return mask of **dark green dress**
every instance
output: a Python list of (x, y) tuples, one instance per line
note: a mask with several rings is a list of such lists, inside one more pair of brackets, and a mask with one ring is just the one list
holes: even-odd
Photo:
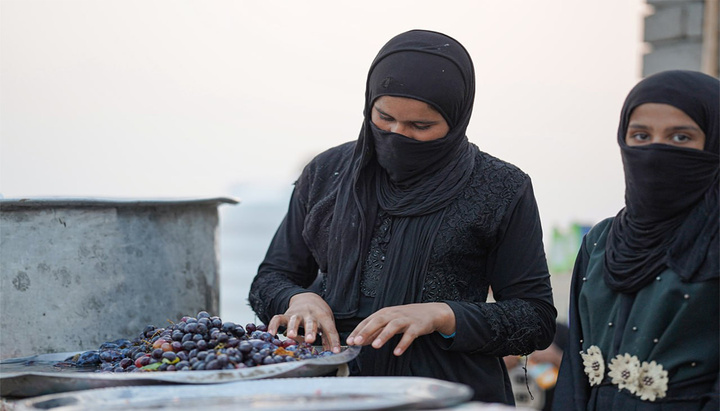
[[(718, 389), (720, 320), (719, 293), (717, 273), (711, 280), (691, 283), (682, 281), (680, 277), (670, 270), (663, 271), (653, 282), (634, 294), (615, 293), (606, 286), (604, 279), (605, 242), (611, 225), (612, 217), (596, 225), (585, 237), (574, 269), (571, 292), (569, 349), (565, 353), (556, 390), (554, 410), (688, 410), (717, 409)], [(592, 360), (587, 354), (591, 346), (598, 347), (605, 370), (598, 370), (596, 383), (591, 385), (583, 360)], [(610, 364), (618, 354), (629, 364), (613, 366), (618, 375), (610, 374)], [(644, 364), (646, 369), (655, 370), (646, 374), (640, 373), (638, 366)], [(664, 389), (663, 376), (667, 378)]]

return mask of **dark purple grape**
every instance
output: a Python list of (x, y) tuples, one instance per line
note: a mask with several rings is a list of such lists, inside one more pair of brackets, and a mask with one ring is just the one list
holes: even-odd
[(156, 348), (158, 349), (154, 349), (151, 354), (152, 358), (158, 359), (162, 358), (164, 351), (160, 348)]
[(267, 326), (264, 324), (259, 324), (261, 325), (257, 325), (257, 330), (264, 332), (267, 332)]
[(76, 362), (77, 366), (86, 366), (97, 365), (101, 362), (98, 351), (87, 351), (80, 354)]
[(205, 369), (210, 370), (216, 370), (221, 368), (221, 367), (217, 360), (211, 360), (213, 361), (208, 361), (206, 362)]
[(101, 344), (99, 348), (101, 350), (115, 350), (119, 348), (118, 345), (113, 342), (106, 342), (102, 344)]
[(257, 330), (257, 328), (255, 324), (253, 323), (247, 323), (245, 327), (246, 331), (251, 333)]
[(123, 358), (123, 356), (120, 352), (113, 350), (108, 350), (106, 351), (101, 351), (99, 355), (101, 361), (108, 362), (113, 362), (118, 361)]
[(257, 339), (251, 339), (247, 341), (252, 345), (253, 348), (261, 349), (266, 343), (265, 341)]
[(123, 358), (123, 359), (119, 361), (119, 366), (123, 368), (124, 369), (128, 367), (134, 363), (133, 359), (129, 358)]
[(210, 318), (210, 314), (206, 311), (200, 311), (199, 313), (198, 311), (197, 317), (198, 319), (205, 318)]
[(200, 361), (204, 361), (208, 355), (209, 353), (206, 351), (199, 351), (196, 358)]
[(162, 358), (165, 359), (166, 359), (171, 362), (173, 362), (177, 359), (177, 355), (173, 352), (171, 351), (167, 351), (162, 354)]
[(193, 336), (193, 334), (191, 333), (188, 333), (184, 334), (181, 340), (182, 343), (192, 340)]
[(253, 348), (253, 344), (248, 341), (241, 341), (238, 346), (238, 350), (243, 353), (249, 353)]

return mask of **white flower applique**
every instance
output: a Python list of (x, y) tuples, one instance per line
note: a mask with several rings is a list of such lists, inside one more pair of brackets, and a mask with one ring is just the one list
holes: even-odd
[(636, 356), (631, 356), (627, 353), (623, 355), (618, 355), (612, 359), (608, 367), (610, 369), (608, 376), (612, 378), (611, 382), (619, 387), (617, 389), (626, 389), (632, 393), (636, 393), (638, 386), (638, 379), (640, 372), (640, 362)]
[(585, 373), (588, 375), (590, 386), (599, 385), (602, 381), (604, 376), (605, 366), (601, 350), (598, 346), (593, 345), (588, 348), (586, 353), (581, 352)]
[(649, 363), (644, 361), (640, 367), (637, 383), (637, 390), (636, 395), (640, 396), (642, 400), (656, 401), (656, 399), (665, 397), (668, 387), (668, 372), (664, 370), (661, 364), (657, 364), (654, 360)]

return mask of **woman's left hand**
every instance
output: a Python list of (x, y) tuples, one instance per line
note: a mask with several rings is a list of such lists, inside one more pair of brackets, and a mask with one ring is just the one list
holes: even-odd
[(380, 348), (391, 338), (397, 334), (404, 334), (393, 352), (397, 356), (402, 355), (416, 338), (436, 331), (448, 335), (454, 333), (456, 325), (454, 313), (450, 306), (444, 303), (420, 303), (382, 308), (362, 321), (358, 325), (347, 338), (347, 344), (361, 346), (370, 345), (375, 348)]

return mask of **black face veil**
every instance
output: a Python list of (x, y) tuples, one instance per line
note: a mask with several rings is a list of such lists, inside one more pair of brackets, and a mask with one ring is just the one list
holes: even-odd
[[(697, 72), (676, 70), (659, 73), (643, 80), (631, 90), (623, 107), (617, 136), (622, 155), (626, 186), (625, 196), (626, 206), (613, 221), (606, 246), (606, 284), (615, 291), (633, 293), (646, 285), (669, 266), (687, 281), (697, 281), (718, 276), (718, 215), (719, 125), (720, 83), (717, 79)], [(682, 148), (661, 144), (631, 147), (624, 143), (629, 121), (634, 109), (644, 103), (668, 104), (681, 110), (694, 120), (706, 134), (705, 150)]]

